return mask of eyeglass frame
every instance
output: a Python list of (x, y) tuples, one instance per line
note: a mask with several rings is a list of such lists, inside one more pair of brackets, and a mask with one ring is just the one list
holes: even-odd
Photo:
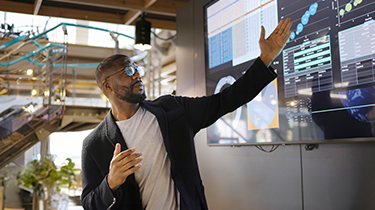
[[(130, 77), (134, 76), (135, 73), (138, 72), (141, 78), (142, 77), (145, 75), (144, 67), (140, 66), (132, 65), (128, 65), (124, 67), (122, 67), (122, 68), (107, 76), (103, 81), (103, 82), (107, 80), (112, 76), (122, 71), (123, 71)], [(126, 68), (134, 68), (134, 72), (133, 70), (130, 74), (127, 70), (126, 72)], [(143, 71), (142, 76), (138, 69), (143, 69)]]

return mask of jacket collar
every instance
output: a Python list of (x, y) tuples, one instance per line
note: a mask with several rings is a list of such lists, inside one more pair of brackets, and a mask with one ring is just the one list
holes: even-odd
[(106, 116), (104, 120), (105, 120), (105, 127), (106, 135), (108, 139), (115, 147), (116, 143), (120, 143), (121, 145), (121, 150), (126, 150), (128, 149), (127, 145), (126, 145), (120, 130), (112, 114), (112, 109), (111, 109)]

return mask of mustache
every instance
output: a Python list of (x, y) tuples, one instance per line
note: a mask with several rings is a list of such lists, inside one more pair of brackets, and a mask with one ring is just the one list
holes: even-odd
[(142, 80), (138, 80), (133, 84), (132, 84), (130, 88), (133, 89), (136, 84), (137, 86), (137, 84), (142, 82)]

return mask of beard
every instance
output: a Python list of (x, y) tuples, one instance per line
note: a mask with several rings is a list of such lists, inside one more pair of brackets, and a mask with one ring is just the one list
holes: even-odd
[(139, 82), (137, 82), (135, 83), (129, 87), (125, 86), (116, 86), (114, 92), (116, 97), (121, 100), (126, 101), (126, 102), (136, 104), (141, 102), (145, 100), (146, 98), (146, 94), (144, 91), (141, 93), (133, 93), (134, 86)]

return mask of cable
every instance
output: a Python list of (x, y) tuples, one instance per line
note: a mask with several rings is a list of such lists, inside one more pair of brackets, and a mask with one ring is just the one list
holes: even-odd
[(306, 152), (307, 151), (312, 151), (310, 150), (317, 149), (318, 148), (318, 144), (306, 144), (305, 147)]
[(177, 35), (177, 33), (174, 35), (168, 38), (162, 38), (157, 35), (156, 34), (155, 32), (151, 30), (152, 33), (156, 38), (166, 41), (170, 40), (176, 37)]
[(267, 151), (268, 150), (262, 149), (264, 148), (260, 145), (255, 145), (256, 148), (264, 152), (269, 153), (273, 152), (281, 145), (272, 145), (271, 149)]

